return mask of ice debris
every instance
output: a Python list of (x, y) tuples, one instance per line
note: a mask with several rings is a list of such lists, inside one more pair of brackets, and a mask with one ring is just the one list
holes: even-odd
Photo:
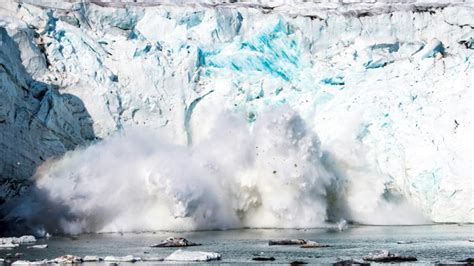
[(347, 229), (348, 227), (347, 221), (343, 219), (337, 224), (337, 226), (339, 231), (343, 231)]
[(410, 256), (404, 256), (392, 253), (387, 250), (384, 250), (379, 253), (375, 254), (370, 254), (367, 256), (363, 256), (363, 260), (367, 261), (380, 262), (396, 262), (413, 261), (417, 261), (416, 257)]
[(47, 260), (33, 261), (21, 260), (20, 260), (13, 262), (12, 265), (17, 266), (28, 266), (32, 265), (39, 266), (48, 265), (48, 261)]
[(11, 249), (15, 248), (19, 246), (18, 244), (10, 243), (0, 243), (0, 249)]
[(35, 245), (29, 246), (26, 248), (35, 249), (43, 249), (48, 248), (48, 245), (46, 244), (41, 244), (39, 245)]
[(331, 247), (329, 246), (331, 245), (318, 243), (314, 241), (307, 241), (307, 242), (299, 247), (304, 248), (316, 248)]
[(135, 257), (131, 255), (126, 255), (128, 256), (106, 256), (104, 259), (104, 261), (109, 262), (134, 262), (141, 261), (141, 258), (139, 257)]
[(220, 260), (222, 256), (218, 253), (213, 252), (193, 251), (184, 251), (180, 249), (181, 250), (177, 250), (168, 256), (163, 260), (168, 261), (203, 261)]
[(23, 235), (25, 236), (17, 237), (8, 237), (0, 238), (0, 249), (10, 249), (18, 247), (18, 246), (32, 243), (36, 242), (36, 238), (34, 236), (30, 235)]
[(152, 245), (151, 247), (181, 247), (194, 246), (198, 246), (202, 244), (195, 243), (188, 240), (184, 238), (180, 237), (170, 237), (160, 243)]
[(89, 256), (84, 256), (82, 259), (83, 262), (96, 262), (103, 261), (103, 258), (98, 256), (93, 256), (87, 255)]
[(395, 243), (400, 244), (411, 244), (414, 242), (412, 241), (405, 241), (401, 240), (403, 241), (398, 241)]
[(63, 256), (56, 258), (50, 261), (51, 263), (62, 264), (74, 264), (83, 262), (82, 258), (77, 256), (71, 255), (63, 255)]
[(17, 237), (10, 237), (0, 238), (0, 244), (5, 244), (10, 243), (22, 245), (23, 244), (27, 244), (31, 243), (36, 242), (36, 238), (34, 236), (30, 235), (23, 235), (25, 236)]
[(141, 261), (151, 261), (149, 262), (158, 261), (162, 261), (165, 259), (162, 257), (146, 257), (141, 259), (143, 260)]

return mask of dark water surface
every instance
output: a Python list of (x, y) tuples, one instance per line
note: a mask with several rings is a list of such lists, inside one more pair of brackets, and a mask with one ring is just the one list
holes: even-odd
[[(40, 240), (36, 244), (48, 244), (48, 249), (28, 249), (24, 246), (11, 250), (0, 250), (0, 257), (4, 257), (8, 253), (24, 253), (21, 259), (28, 260), (52, 259), (61, 255), (70, 254), (78, 256), (93, 255), (103, 256), (112, 255), (116, 256), (133, 255), (143, 258), (150, 257), (164, 257), (173, 252), (176, 248), (154, 248), (148, 247), (170, 236), (182, 236), (194, 242), (201, 243), (203, 246), (189, 247), (185, 250), (193, 250), (219, 252), (222, 256), (222, 260), (215, 262), (220, 264), (233, 263), (239, 264), (256, 263), (250, 259), (257, 255), (272, 256), (276, 259), (272, 264), (287, 264), (296, 260), (314, 264), (330, 264), (339, 260), (348, 259), (362, 260), (363, 256), (379, 250), (386, 249), (398, 254), (416, 256), (419, 262), (403, 265), (450, 263), (470, 257), (474, 257), (474, 243), (467, 240), (474, 238), (474, 225), (454, 225), (397, 226), (353, 226), (342, 232), (332, 229), (308, 229), (304, 230), (288, 229), (251, 229), (220, 231), (207, 231), (176, 233), (169, 232), (110, 234), (90, 234), (73, 237), (61, 236), (54, 236), (47, 240)], [(314, 249), (303, 249), (296, 246), (268, 246), (268, 239), (302, 238), (332, 245), (331, 247)], [(167, 262), (141, 262), (136, 264), (164, 264)], [(396, 244), (400, 241), (413, 241), (413, 244)]]

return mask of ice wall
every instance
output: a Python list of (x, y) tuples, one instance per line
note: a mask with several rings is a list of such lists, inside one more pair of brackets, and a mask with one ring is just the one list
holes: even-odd
[[(66, 4), (52, 7), (4, 2), (0, 11), (1, 22), (11, 35), (19, 31), (29, 32), (26, 37), (36, 49), (30, 54), (20, 45), (23, 64), (35, 79), (59, 86), (60, 92), (75, 95), (83, 102), (93, 121), (94, 133), (104, 139), (121, 129), (139, 125), (151, 129), (160, 129), (161, 135), (172, 139), (173, 145), (196, 146), (207, 141), (221, 114), (228, 111), (244, 116), (251, 131), (270, 107), (284, 105), (295, 111), (311, 131), (316, 132), (321, 142), (321, 163), (333, 175), (328, 189), (328, 207), (335, 215), (363, 223), (388, 223), (381, 210), (390, 211), (394, 203), (410, 205), (435, 222), (473, 222), (472, 144), (469, 137), (472, 133), (471, 114), (473, 71), (473, 6), (468, 3), (445, 3), (327, 4), (271, 5), (265, 4), (181, 5), (110, 7), (91, 4)], [(44, 55), (47, 68), (40, 68), (26, 55)], [(390, 220), (402, 224), (406, 215), (393, 210)]]
[[(67, 149), (72, 149), (95, 138), (92, 127), (92, 122), (81, 100), (73, 95), (59, 92), (55, 86), (33, 79), (27, 71), (46, 71), (45, 59), (40, 54), (36, 54), (36, 48), (27, 37), (29, 33), (20, 30), (10, 37), (5, 29), (0, 26), (0, 205), (27, 190), (32, 183), (31, 177), (35, 172), (36, 166), (47, 160), (50, 156), (61, 156)], [(19, 49), (22, 50), (25, 66), (21, 62)]]

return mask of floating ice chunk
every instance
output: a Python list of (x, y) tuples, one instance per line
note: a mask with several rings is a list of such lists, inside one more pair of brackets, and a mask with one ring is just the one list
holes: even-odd
[(143, 260), (141, 261), (162, 261), (165, 259), (162, 257), (146, 257), (141, 259)]
[(15, 238), (12, 237), (8, 237), (4, 238), (0, 238), (0, 244), (2, 244), (13, 243), (13, 239)]
[(9, 253), (5, 254), (3, 258), (6, 259), (17, 259), (24, 255), (24, 253), (16, 252), (18, 253)]
[(25, 235), (23, 236), (22, 236), (16, 239), (16, 243), (21, 244), (31, 243), (36, 242), (36, 238), (32, 235)]
[(168, 256), (163, 260), (168, 261), (203, 261), (220, 260), (221, 256), (219, 253), (211, 252), (193, 251), (189, 251), (177, 250)]
[(63, 256), (56, 258), (50, 261), (50, 262), (60, 264), (69, 264), (80, 263), (83, 261), (81, 257), (76, 256), (72, 255), (63, 255)]
[(43, 249), (48, 248), (48, 245), (46, 244), (42, 244), (40, 245), (36, 245), (28, 246), (28, 248), (35, 249)]
[(0, 243), (0, 249), (11, 249), (15, 248), (19, 246), (18, 244), (10, 243)]
[(411, 244), (414, 242), (412, 241), (397, 241), (397, 244)]
[(363, 257), (363, 260), (369, 261), (380, 262), (397, 262), (410, 261), (414, 261), (418, 260), (415, 257), (411, 256), (403, 256), (389, 252), (388, 250), (384, 250), (379, 253), (375, 254), (371, 254), (367, 256)]
[(36, 238), (34, 236), (30, 235), (24, 235), (26, 236), (16, 237), (12, 237), (0, 238), (0, 245), (3, 244), (26, 244), (36, 242)]
[(103, 261), (103, 258), (101, 257), (95, 256), (91, 256), (89, 255), (82, 258), (83, 263), (84, 262), (96, 262)]
[(331, 245), (318, 243), (314, 241), (306, 241), (308, 242), (300, 246), (302, 248), (316, 248), (331, 247), (329, 246)]
[(24, 235), (26, 236), (16, 237), (12, 237), (0, 238), (0, 249), (10, 249), (15, 248), (22, 244), (26, 244), (35, 242), (36, 240), (36, 238), (34, 236), (30, 235)]
[(139, 257), (135, 257), (131, 255), (127, 255), (127, 256), (120, 257), (112, 256), (106, 256), (104, 260), (104, 261), (109, 262), (132, 262), (141, 261), (141, 258)]
[(48, 261), (46, 260), (36, 261), (32, 261), (20, 260), (12, 263), (12, 265), (18, 266), (29, 265), (48, 265)]
[(178, 237), (170, 237), (158, 244), (155, 244), (151, 246), (154, 247), (181, 247), (192, 246), (196, 246), (201, 245), (188, 240), (184, 238)]

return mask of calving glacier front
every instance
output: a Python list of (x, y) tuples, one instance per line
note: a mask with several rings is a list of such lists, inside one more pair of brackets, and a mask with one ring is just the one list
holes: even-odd
[[(36, 173), (36, 189), (48, 199), (41, 204), (63, 204), (61, 226), (67, 232), (254, 227), (310, 227), (341, 219), (370, 224), (408, 224), (428, 222), (474, 222), (473, 198), (471, 126), (474, 40), (473, 5), (465, 3), (447, 5), (423, 4), (306, 4), (300, 7), (234, 4), (191, 6), (146, 6), (110, 7), (87, 3), (67, 4), (53, 7), (5, 2), (0, 10), (1, 25), (18, 44), (23, 64), (30, 75), (39, 81), (59, 86), (59, 93), (77, 96), (84, 104), (93, 121), (94, 135), (103, 140), (44, 163)], [(38, 211), (29, 207), (36, 198), (27, 200), (10, 214), (49, 224)]]
[[(332, 175), (326, 171), (321, 161), (318, 138), (308, 129), (297, 114), (286, 107), (280, 107), (262, 114), (263, 119), (256, 120), (253, 132), (249, 132), (242, 116), (223, 113), (206, 139), (190, 148), (176, 144), (157, 132), (148, 132), (144, 129), (127, 129), (124, 134), (114, 136), (84, 150), (66, 154), (61, 160), (40, 166), (37, 186), (47, 191), (52, 202), (65, 202), (73, 218), (61, 221), (64, 230), (71, 233), (90, 231), (182, 230), (249, 227), (309, 227), (323, 224), (326, 217), (326, 187), (331, 183)], [(57, 216), (64, 217), (60, 210)]]

